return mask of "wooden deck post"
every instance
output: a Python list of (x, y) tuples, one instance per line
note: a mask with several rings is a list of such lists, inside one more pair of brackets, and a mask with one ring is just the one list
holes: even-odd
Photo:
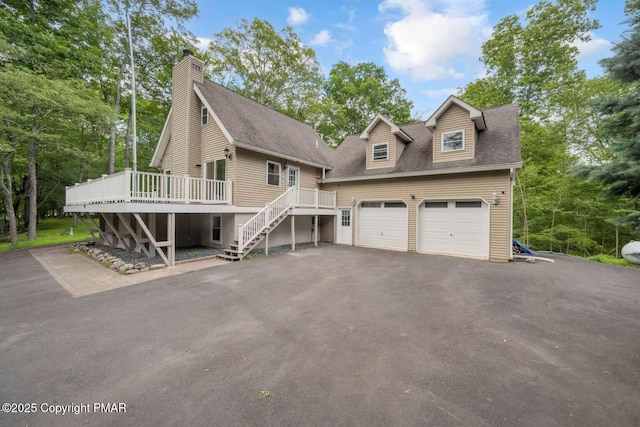
[(295, 251), (295, 216), (293, 215), (291, 215), (291, 245), (292, 251)]
[[(149, 218), (148, 216), (149, 222), (149, 229), (152, 235), (156, 236), (156, 213), (149, 213)], [(150, 257), (156, 256), (155, 255), (156, 250), (154, 246), (154, 245), (150, 244), (149, 247), (149, 251)]]
[(318, 219), (318, 215), (315, 216), (314, 236), (314, 244), (317, 248), (318, 244), (318, 230), (319, 226)]

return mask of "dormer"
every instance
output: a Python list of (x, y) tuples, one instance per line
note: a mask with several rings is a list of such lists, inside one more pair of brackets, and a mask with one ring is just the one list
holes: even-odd
[(395, 167), (397, 161), (404, 150), (406, 144), (412, 141), (412, 138), (385, 116), (378, 114), (361, 134), (360, 139), (366, 141), (366, 170), (378, 169)]
[(478, 133), (486, 129), (484, 117), (481, 111), (454, 96), (450, 96), (434, 113), (426, 122), (426, 127), (433, 133), (433, 162), (441, 162), (470, 159), (474, 159)]

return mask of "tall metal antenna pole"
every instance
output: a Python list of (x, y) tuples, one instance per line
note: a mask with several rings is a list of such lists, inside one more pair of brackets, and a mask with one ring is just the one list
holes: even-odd
[(134, 61), (132, 36), (131, 31), (131, 21), (128, 11), (126, 15), (127, 19), (127, 26), (129, 46), (131, 66), (131, 73), (132, 95), (131, 103), (132, 125), (132, 138), (133, 170), (137, 172), (137, 143), (136, 120), (136, 85)]

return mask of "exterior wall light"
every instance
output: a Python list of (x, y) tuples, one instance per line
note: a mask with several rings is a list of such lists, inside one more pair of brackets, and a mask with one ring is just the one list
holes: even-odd
[(228, 147), (226, 147), (223, 152), (224, 152), (225, 159), (230, 160), (232, 157), (232, 153), (231, 155), (230, 151)]
[(493, 205), (498, 205), (499, 201), (498, 194), (495, 192), (493, 192), (492, 197), (492, 201)]
[(285, 161), (284, 166), (283, 164), (283, 169), (286, 170), (287, 170), (289, 165), (288, 162), (289, 161)]

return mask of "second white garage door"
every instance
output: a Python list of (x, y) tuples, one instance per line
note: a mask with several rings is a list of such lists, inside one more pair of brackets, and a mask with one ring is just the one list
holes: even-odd
[(444, 254), (489, 259), (489, 212), (488, 205), (480, 200), (450, 200), (448, 201), (427, 201), (420, 204), (418, 218), (418, 251), (423, 252)]
[(406, 251), (408, 247), (408, 213), (406, 204), (402, 202), (364, 202), (359, 206), (358, 227), (358, 244), (362, 246)]

